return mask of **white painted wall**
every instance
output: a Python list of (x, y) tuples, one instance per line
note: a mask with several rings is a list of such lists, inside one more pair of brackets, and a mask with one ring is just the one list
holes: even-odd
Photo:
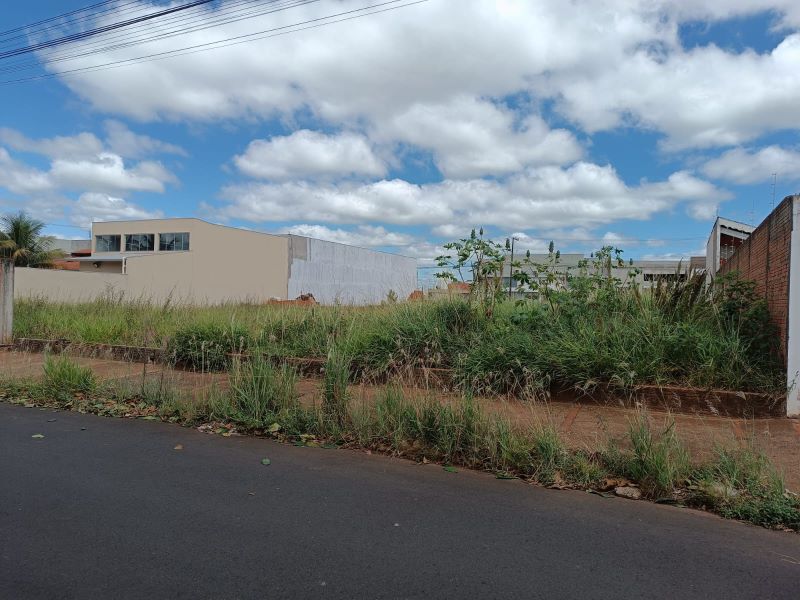
[(787, 381), (789, 388), (787, 400), (787, 415), (792, 416), (800, 416), (800, 196), (794, 196), (792, 208), (793, 218), (793, 226), (790, 250), (789, 299), (787, 356)]
[(417, 284), (416, 260), (412, 258), (293, 235), (290, 238), (289, 269), (289, 298), (293, 299), (304, 293), (312, 293), (317, 301), (324, 304), (366, 305), (379, 303), (385, 300), (390, 291), (394, 291), (400, 301), (406, 300)]

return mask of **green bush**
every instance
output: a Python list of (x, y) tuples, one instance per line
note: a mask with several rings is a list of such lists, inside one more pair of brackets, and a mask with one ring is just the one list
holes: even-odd
[(225, 370), (231, 363), (230, 354), (244, 352), (250, 347), (251, 343), (250, 335), (247, 329), (240, 325), (234, 324), (224, 326), (214, 323), (205, 323), (186, 326), (176, 331), (169, 341), (168, 348), (168, 354), (174, 363), (183, 366), (204, 372)]

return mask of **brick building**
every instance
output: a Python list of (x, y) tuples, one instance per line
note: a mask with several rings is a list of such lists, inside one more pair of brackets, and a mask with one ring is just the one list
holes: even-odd
[[(709, 240), (710, 253), (721, 258), (718, 268), (711, 271), (720, 274), (738, 272), (742, 278), (756, 282), (758, 293), (766, 298), (772, 319), (779, 332), (781, 354), (787, 366), (787, 380), (789, 391), (787, 402), (788, 415), (800, 415), (800, 328), (800, 194), (785, 198), (761, 224), (743, 237), (737, 234), (735, 248), (729, 252), (722, 248), (711, 248), (715, 244), (719, 245), (720, 235), (718, 230), (719, 218)], [(737, 227), (736, 234), (745, 233), (743, 227)], [(723, 252), (728, 256), (722, 257)], [(725, 225), (732, 223), (725, 221)]]

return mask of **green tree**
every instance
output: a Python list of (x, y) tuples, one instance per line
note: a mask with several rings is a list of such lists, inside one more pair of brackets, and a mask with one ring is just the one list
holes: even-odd
[[(502, 276), (506, 253), (503, 245), (484, 237), (484, 232), (482, 227), (478, 233), (473, 229), (469, 238), (465, 238), (445, 244), (444, 248), (456, 253), (436, 257), (437, 265), (445, 270), (434, 274), (439, 279), (455, 281), (470, 281), (471, 299), (477, 299), (488, 316), (492, 315), (496, 303), (503, 296)], [(469, 271), (469, 277), (465, 278), (465, 271)]]
[(63, 252), (53, 248), (53, 238), (42, 234), (45, 224), (22, 211), (16, 214), (10, 214), (0, 217), (0, 257), (11, 258), (17, 267), (30, 267), (49, 268), (53, 266), (53, 261), (63, 256)]

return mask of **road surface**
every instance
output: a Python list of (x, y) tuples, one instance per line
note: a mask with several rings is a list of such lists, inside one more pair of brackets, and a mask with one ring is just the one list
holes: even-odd
[(687, 510), (582, 493), (549, 490), (472, 472), (447, 473), (439, 467), (344, 450), (300, 448), (260, 439), (216, 436), (157, 422), (106, 418), (0, 404), (0, 598), (19, 600), (33, 598), (320, 598), (458, 598), (793, 598), (800, 598), (800, 535), (768, 531)]

